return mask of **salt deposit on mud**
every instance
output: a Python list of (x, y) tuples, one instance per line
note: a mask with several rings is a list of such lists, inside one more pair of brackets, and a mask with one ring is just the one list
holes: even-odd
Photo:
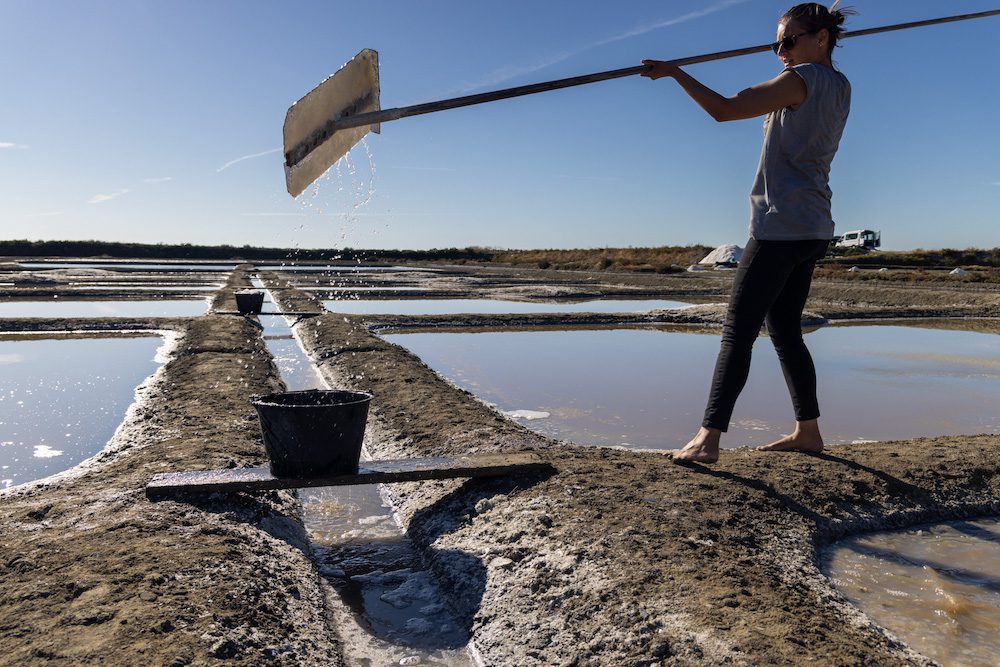
[[(816, 456), (763, 454), (745, 449), (724, 451), (717, 466), (676, 466), (658, 453), (577, 447), (543, 438), (436, 376), (414, 356), (372, 334), (372, 327), (640, 326), (659, 321), (690, 326), (718, 326), (718, 307), (640, 315), (409, 317), (395, 321), (327, 314), (299, 319), (297, 333), (332, 384), (375, 393), (366, 445), (376, 459), (532, 449), (542, 452), (557, 472), (536, 478), (398, 484), (390, 489), (408, 534), (420, 550), (486, 664), (741, 664), (815, 662), (826, 664), (919, 664), (927, 662), (844, 601), (818, 569), (817, 549), (842, 536), (869, 529), (1000, 513), (1000, 435), (976, 435), (842, 446)], [(0, 494), (0, 638), (12, 663), (239, 664), (344, 664), (333, 594), (310, 560), (295, 496), (285, 493), (180, 498), (156, 503), (145, 500), (143, 484), (157, 472), (261, 465), (265, 460), (249, 395), (280, 389), (280, 381), (254, 321), (232, 315), (234, 290), (250, 284), (248, 275), (237, 270), (213, 299), (213, 313), (199, 318), (146, 321), (146, 327), (177, 331), (177, 345), (109, 446), (84, 471)], [(808, 308), (819, 318), (966, 317), (951, 324), (1000, 333), (1000, 289), (963, 289), (960, 285), (920, 289), (819, 282)], [(557, 286), (561, 296), (636, 294), (718, 303), (732, 277), (706, 274), (610, 276), (471, 269), (432, 279), (480, 297), (480, 289), (538, 285), (538, 299)], [(320, 312), (316, 299), (267, 273), (263, 281), (286, 311)], [(46, 322), (50, 329), (109, 327), (105, 321)], [(42, 321), (4, 321), (5, 330), (37, 329)]]

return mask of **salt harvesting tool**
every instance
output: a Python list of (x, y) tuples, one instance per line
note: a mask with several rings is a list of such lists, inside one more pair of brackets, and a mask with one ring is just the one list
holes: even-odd
[[(402, 118), (629, 76), (643, 73), (648, 66), (642, 65), (526, 85), (443, 100), (389, 109), (381, 109), (377, 51), (365, 48), (350, 61), (289, 108), (283, 128), (286, 182), (288, 192), (295, 198), (342, 157), (370, 131), (380, 133), (380, 123)], [(999, 15), (1000, 9), (843, 32), (841, 39)], [(682, 66), (770, 51), (772, 44), (755, 46), (675, 59), (672, 64)]]

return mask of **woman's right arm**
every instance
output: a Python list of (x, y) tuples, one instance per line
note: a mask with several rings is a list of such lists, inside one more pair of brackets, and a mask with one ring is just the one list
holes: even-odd
[(721, 122), (751, 118), (764, 115), (788, 107), (795, 108), (805, 100), (807, 92), (806, 84), (799, 75), (790, 70), (785, 70), (773, 79), (746, 89), (732, 97), (725, 97), (704, 85), (669, 61), (643, 60), (648, 69), (641, 75), (654, 80), (665, 77), (674, 78), (691, 98), (696, 102), (716, 121)]

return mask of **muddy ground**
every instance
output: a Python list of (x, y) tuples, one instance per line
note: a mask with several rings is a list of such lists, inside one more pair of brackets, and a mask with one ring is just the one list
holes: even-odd
[[(378, 459), (531, 449), (539, 451), (555, 466), (552, 474), (487, 481), (402, 483), (390, 489), (410, 538), (419, 546), (484, 664), (879, 664), (927, 663), (835, 593), (819, 569), (818, 550), (840, 537), (865, 530), (1000, 513), (1000, 435), (974, 435), (833, 447), (820, 456), (764, 454), (744, 448), (724, 452), (719, 464), (678, 466), (658, 453), (577, 447), (538, 436), (436, 376), (414, 356), (371, 333), (391, 327), (717, 326), (730, 276), (717, 273), (667, 276), (457, 268), (405, 276), (368, 276), (368, 285), (421, 287), (455, 296), (554, 299), (625, 295), (699, 301), (701, 308), (636, 316), (504, 316), (395, 318), (322, 314), (318, 300), (275, 274), (261, 275), (285, 310), (303, 313), (296, 330), (332, 385), (375, 393), (365, 446)], [(289, 492), (182, 497), (151, 503), (142, 492), (146, 481), (157, 472), (264, 465), (265, 459), (249, 395), (281, 387), (254, 320), (234, 315), (233, 290), (250, 284), (248, 275), (237, 269), (213, 299), (211, 314), (196, 318), (108, 321), (0, 320), (5, 331), (155, 327), (176, 338), (167, 364), (138, 391), (139, 400), (109, 445), (91, 460), (60, 476), (0, 492), (0, 632), (7, 661), (17, 664), (343, 664), (343, 650), (330, 609), (340, 601), (312, 565), (296, 498)], [(946, 284), (932, 286), (817, 282), (808, 306), (813, 322), (862, 318), (930, 318), (948, 326), (1000, 332), (1000, 289)], [(25, 289), (69, 296), (74, 290), (58, 281)]]

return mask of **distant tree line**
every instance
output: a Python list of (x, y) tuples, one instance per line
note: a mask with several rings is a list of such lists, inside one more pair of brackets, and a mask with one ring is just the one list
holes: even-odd
[(245, 261), (320, 262), (338, 261), (345, 262), (419, 262), (494, 263), (550, 269), (653, 272), (664, 273), (679, 271), (703, 258), (713, 248), (701, 245), (677, 247), (572, 249), (508, 250), (478, 247), (419, 250), (374, 249), (297, 249), (223, 245), (165, 244), (147, 244), (97, 241), (44, 241), (9, 240), (0, 242), (0, 256), (104, 259)]
[[(223, 245), (165, 244), (148, 244), (95, 241), (50, 241), (0, 240), (0, 257), (20, 258), (39, 257), (104, 259), (246, 261), (291, 262), (419, 262), (490, 263), (551, 269), (669, 273), (680, 271), (702, 259), (713, 247), (703, 245), (620, 248), (509, 250), (474, 246), (423, 250), (373, 249), (297, 249)], [(872, 266), (909, 267), (1000, 267), (1000, 248), (922, 250), (900, 252), (834, 248), (822, 263), (832, 265), (843, 263)]]
[(0, 242), (0, 256), (17, 257), (45, 257), (107, 259), (162, 259), (249, 261), (367, 261), (492, 261), (496, 251), (478, 247), (419, 250), (351, 249), (297, 249), (223, 245), (165, 244), (148, 244), (96, 241), (50, 241), (4, 240)]

